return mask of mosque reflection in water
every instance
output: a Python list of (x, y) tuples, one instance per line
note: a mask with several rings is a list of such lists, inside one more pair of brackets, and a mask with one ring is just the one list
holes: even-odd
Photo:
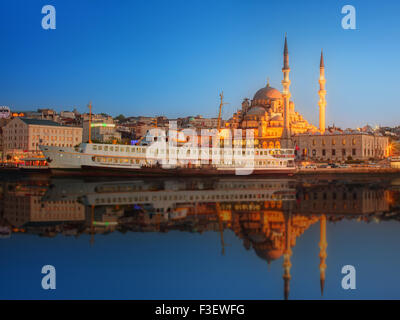
[(99, 182), (76, 180), (55, 179), (39, 181), (4, 181), (1, 186), (1, 237), (9, 237), (18, 232), (37, 234), (41, 236), (52, 237), (58, 234), (71, 235), (90, 234), (92, 244), (95, 240), (95, 235), (116, 232), (167, 232), (173, 230), (202, 233), (206, 231), (220, 232), (221, 254), (225, 253), (224, 230), (230, 230), (241, 239), (246, 250), (252, 250), (269, 264), (273, 261), (283, 257), (283, 277), (284, 299), (289, 297), (291, 274), (291, 256), (296, 245), (296, 241), (312, 224), (320, 224), (319, 254), (320, 262), (319, 266), (321, 290), (323, 295), (325, 276), (327, 265), (327, 249), (326, 226), (328, 222), (350, 219), (368, 222), (374, 220), (397, 219), (398, 193), (395, 181), (382, 181), (367, 184), (355, 181), (299, 181), (287, 179), (223, 179), (103, 181)]

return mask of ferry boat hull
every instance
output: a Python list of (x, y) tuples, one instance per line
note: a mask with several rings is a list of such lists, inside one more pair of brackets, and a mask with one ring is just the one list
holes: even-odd
[[(184, 168), (173, 169), (151, 168), (130, 169), (124, 168), (109, 168), (90, 166), (82, 166), (82, 168), (51, 168), (51, 174), (58, 176), (91, 176), (114, 177), (139, 176), (143, 177), (160, 176), (180, 176), (178, 177), (187, 176), (241, 176), (239, 175), (249, 176), (245, 174), (239, 174), (234, 170), (222, 170), (199, 168), (191, 168), (182, 169)], [(248, 175), (279, 176), (291, 176), (297, 172), (297, 168), (292, 168), (284, 170), (273, 169), (255, 170)]]
[(109, 175), (126, 175), (149, 176), (155, 175), (178, 176), (202, 176), (207, 175), (220, 176), (256, 175), (290, 175), (296, 172), (296, 168), (278, 169), (259, 169), (238, 171), (234, 169), (226, 170), (221, 170), (214, 168), (182, 168), (168, 169), (149, 167), (145, 167), (138, 169), (106, 168), (102, 168), (91, 166), (82, 166), (83, 172), (88, 172), (99, 173)]
[[(134, 154), (116, 153), (105, 154), (105, 152), (100, 153), (88, 148), (93, 148), (93, 145), (88, 144), (81, 147), (73, 148), (67, 147), (41, 146), (41, 150), (45, 156), (53, 175), (59, 175), (114, 176), (217, 176), (281, 175), (293, 175), (297, 170), (294, 164), (293, 158), (289, 159), (293, 165), (259, 166), (253, 168), (225, 166), (205, 165), (198, 166), (190, 165), (180, 165), (168, 168), (155, 163), (154, 158), (151, 164), (142, 165), (145, 161), (143, 156), (140, 158)], [(129, 146), (116, 146), (125, 150), (135, 147)], [(284, 163), (283, 159), (274, 160), (278, 163)], [(256, 160), (266, 160), (262, 158)], [(115, 145), (110, 147), (116, 148)]]

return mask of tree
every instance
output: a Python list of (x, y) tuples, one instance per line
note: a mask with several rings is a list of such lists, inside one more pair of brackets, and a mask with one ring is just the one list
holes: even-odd
[(125, 120), (125, 116), (121, 114), (116, 117), (114, 119), (120, 122), (123, 122), (121, 121)]

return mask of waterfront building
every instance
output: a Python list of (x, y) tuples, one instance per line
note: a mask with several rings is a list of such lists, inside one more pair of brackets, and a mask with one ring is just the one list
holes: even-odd
[(389, 138), (378, 134), (373, 134), (362, 132), (356, 130), (352, 131), (348, 130), (344, 132), (337, 131), (332, 133), (327, 131), (323, 134), (300, 134), (293, 137), (294, 142), (298, 148), (297, 153), (298, 158), (305, 160), (309, 159), (323, 161), (365, 160), (374, 159), (382, 159), (389, 156)]
[(133, 128), (135, 137), (138, 138), (140, 138), (146, 135), (146, 134), (150, 129), (155, 128), (155, 125), (153, 123), (149, 123), (143, 122), (139, 121), (141, 122), (137, 122)]
[(48, 120), (56, 122), (60, 121), (59, 120), (59, 116), (55, 110), (46, 108), (47, 109), (39, 109), (37, 110), (40, 115), (42, 120)]
[(76, 118), (76, 115), (74, 111), (62, 111), (61, 110), (60, 115), (61, 118), (74, 119)]
[[(210, 129), (217, 128), (218, 124), (218, 118), (205, 118), (200, 115), (198, 115), (194, 117), (192, 116), (184, 118), (182, 122), (180, 124), (180, 128), (186, 128), (205, 129)], [(222, 122), (222, 127), (224, 126)]]
[(50, 120), (45, 120), (31, 119), (16, 117), (7, 123), (3, 128), (3, 160), (19, 160), (24, 157), (37, 156), (42, 155), (38, 145), (60, 146), (63, 147), (72, 147), (81, 143), (82, 141), (82, 128), (65, 126)]
[[(121, 133), (116, 130), (116, 126), (112, 117), (111, 116), (97, 115), (93, 115), (91, 121), (89, 121), (89, 117), (84, 117), (83, 122), (83, 136), (82, 138), (83, 142), (89, 142), (89, 137), (92, 142), (105, 143), (110, 143), (121, 140)], [(89, 135), (89, 124), (90, 126), (90, 138)]]
[(3, 143), (3, 134), (4, 128), (7, 123), (11, 121), (11, 119), (9, 118), (1, 118), (0, 121), (0, 159), (3, 159), (4, 146)]

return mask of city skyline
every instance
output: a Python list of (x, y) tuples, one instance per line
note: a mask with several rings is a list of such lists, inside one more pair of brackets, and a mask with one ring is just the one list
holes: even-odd
[[(40, 25), (42, 3), (35, 1), (28, 3), (17, 2), (0, 4), (6, 15), (0, 24), (4, 47), (0, 56), (3, 74), (0, 85), (3, 89), (1, 105), (9, 105), (11, 109), (28, 110), (37, 106), (54, 108), (58, 111), (74, 105), (82, 112), (86, 112), (86, 105), (91, 99), (96, 113), (104, 112), (114, 116), (163, 115), (173, 118), (201, 114), (206, 117), (216, 117), (218, 110), (218, 94), (223, 89), (228, 105), (224, 107), (223, 118), (228, 119), (246, 97), (251, 98), (256, 89), (266, 84), (268, 77), (272, 87), (282, 90), (280, 66), (284, 33), (288, 33), (291, 56), (291, 93), (297, 109), (314, 125), (318, 125), (318, 82), (320, 49), (324, 50), (327, 84), (326, 124), (355, 128), (367, 123), (371, 125), (394, 126), (400, 113), (396, 107), (395, 77), (400, 68), (395, 62), (399, 45), (393, 41), (399, 33), (395, 19), (398, 3), (388, 3), (384, 11), (377, 13), (375, 1), (352, 1), (357, 13), (357, 30), (345, 30), (341, 28), (343, 2), (321, 4), (315, 1), (300, 4), (293, 1), (283, 3), (254, 1), (250, 3), (236, 2), (232, 5), (225, 1), (195, 3), (173, 2), (168, 4), (157, 1), (149, 3), (121, 3), (117, 6), (107, 6), (107, 2), (81, 2), (78, 7), (58, 0), (53, 3), (57, 11), (57, 30), (43, 30)], [(285, 12), (285, 19), (281, 19), (281, 12)], [(197, 12), (194, 17), (186, 12)]]

